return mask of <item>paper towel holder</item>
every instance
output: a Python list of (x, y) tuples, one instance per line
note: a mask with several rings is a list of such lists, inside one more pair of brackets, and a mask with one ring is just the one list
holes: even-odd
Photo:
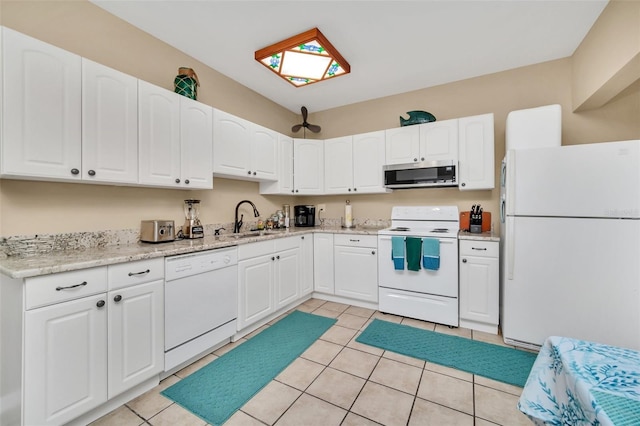
[(341, 227), (344, 228), (348, 229), (355, 228), (355, 222), (352, 215), (352, 207), (350, 203), (350, 200), (346, 200), (345, 209), (345, 213), (344, 217), (341, 217)]

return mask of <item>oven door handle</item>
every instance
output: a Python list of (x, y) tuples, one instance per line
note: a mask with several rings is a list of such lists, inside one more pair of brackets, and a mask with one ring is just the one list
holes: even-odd
[[(443, 239), (435, 238), (442, 244), (457, 244), (457, 238), (449, 238)], [(392, 237), (393, 236), (378, 236), (379, 240), (386, 240), (390, 241)], [(414, 237), (417, 238), (432, 238), (430, 237)], [(410, 236), (408, 237), (413, 237), (411, 236)]]

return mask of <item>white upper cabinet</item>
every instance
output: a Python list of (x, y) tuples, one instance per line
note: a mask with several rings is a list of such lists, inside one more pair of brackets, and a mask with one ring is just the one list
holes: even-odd
[(215, 174), (226, 176), (246, 177), (249, 170), (250, 147), (251, 133), (251, 122), (214, 108), (214, 137), (213, 160), (213, 170)]
[(179, 187), (181, 182), (180, 137), (180, 95), (162, 88), (143, 81), (139, 81), (139, 143), (140, 173), (139, 180), (141, 184), (170, 187)]
[(84, 58), (82, 62), (82, 179), (100, 182), (125, 183), (138, 183), (138, 79)]
[(220, 110), (214, 109), (214, 129), (213, 170), (216, 175), (247, 180), (277, 180), (277, 150), (278, 136), (276, 132)]
[(293, 183), (294, 156), (293, 147), (293, 138), (278, 133), (277, 152), (277, 180), (273, 181), (260, 181), (260, 194), (286, 194), (290, 195), (294, 192)]
[(458, 119), (449, 119), (451, 120), (437, 121), (419, 125), (420, 137), (420, 161), (442, 161), (453, 160), (454, 162), (458, 160)]
[(382, 169), (385, 158), (385, 135), (384, 131), (368, 133), (325, 140), (325, 163), (324, 167), (325, 183), (325, 194), (374, 193), (386, 192), (383, 183)]
[(319, 194), (324, 194), (324, 140), (299, 139), (295, 138), (294, 141), (294, 192), (296, 195)]
[(56, 47), (3, 27), (2, 31), (3, 95), (2, 101), (3, 127), (0, 173), (4, 176), (45, 180), (81, 180), (81, 57)]
[(324, 140), (325, 159), (324, 164), (324, 173), (325, 179), (324, 186), (326, 194), (343, 194), (353, 191), (353, 151), (352, 136), (347, 136), (329, 139)]
[(354, 191), (361, 193), (379, 193), (388, 192), (384, 185), (383, 167), (385, 163), (385, 131), (376, 131), (353, 136), (353, 183)]
[(428, 161), (436, 161), (449, 160), (458, 161), (458, 119), (453, 119), (391, 129), (386, 129), (386, 164), (398, 164)]
[(140, 184), (185, 189), (212, 189), (212, 132), (213, 108), (144, 81), (139, 81), (139, 132)]
[(418, 126), (413, 125), (385, 130), (386, 160), (386, 164), (401, 164), (415, 162), (419, 161), (420, 157), (420, 135)]
[(180, 113), (181, 183), (187, 188), (211, 189), (213, 185), (212, 160), (213, 144), (213, 108), (207, 105), (180, 95)]
[(471, 190), (492, 189), (495, 187), (494, 152), (494, 115), (491, 113), (481, 115), (463, 118), (459, 119), (459, 145), (460, 153), (458, 174), (459, 186), (459, 190)]

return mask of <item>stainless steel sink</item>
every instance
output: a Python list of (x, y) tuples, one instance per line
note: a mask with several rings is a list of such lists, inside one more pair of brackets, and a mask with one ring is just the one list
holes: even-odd
[(252, 238), (258, 237), (265, 234), (262, 232), (249, 232), (247, 233), (237, 234), (233, 234), (233, 238), (237, 239)]

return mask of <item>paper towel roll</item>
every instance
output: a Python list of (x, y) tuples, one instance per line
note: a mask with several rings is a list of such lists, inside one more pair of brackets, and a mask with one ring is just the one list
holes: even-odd
[(349, 228), (353, 226), (352, 206), (350, 204), (346, 204), (345, 207), (345, 227)]

